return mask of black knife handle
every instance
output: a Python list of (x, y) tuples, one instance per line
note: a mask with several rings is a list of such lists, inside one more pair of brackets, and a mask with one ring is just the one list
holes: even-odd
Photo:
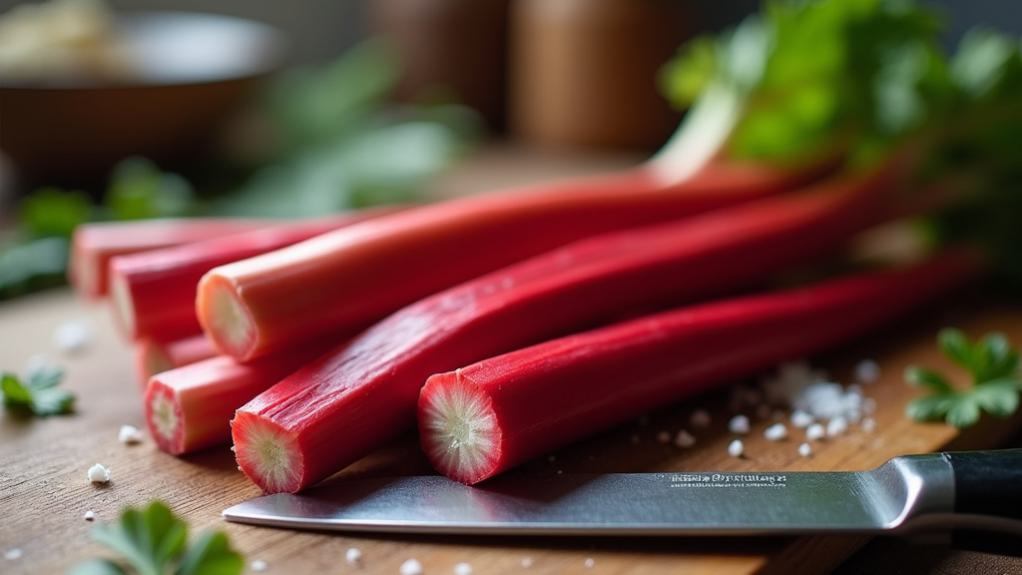
[(958, 452), (947, 452), (943, 454), (951, 466), (954, 477), (956, 513), (983, 515), (1015, 519), (1022, 519), (1022, 449), (1003, 449), (1001, 450)]

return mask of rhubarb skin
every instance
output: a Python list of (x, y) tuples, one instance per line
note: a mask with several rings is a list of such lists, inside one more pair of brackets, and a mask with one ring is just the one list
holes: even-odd
[(264, 357), (250, 364), (241, 364), (226, 356), (217, 356), (156, 374), (150, 378), (144, 396), (144, 409), (147, 425), (154, 440), (161, 450), (174, 455), (180, 455), (227, 443), (231, 438), (230, 421), (237, 408), (323, 352), (324, 344), (319, 344)]
[(165, 342), (148, 339), (141, 340), (137, 343), (136, 352), (136, 365), (141, 387), (144, 391), (150, 378), (156, 374), (211, 358), (217, 355), (216, 350), (211, 341), (202, 334), (198, 333), (192, 336)]
[(71, 257), (69, 267), (69, 280), (79, 294), (92, 299), (101, 298), (107, 294), (109, 281), (108, 268), (110, 260), (116, 256), (164, 248), (213, 238), (272, 225), (273, 221), (265, 220), (219, 218), (192, 218), (188, 219), (158, 219), (123, 222), (103, 222), (82, 224), (75, 229), (72, 239)]
[[(564, 247), (428, 297), (390, 316), (358, 337), (280, 382), (240, 409), (233, 425), (235, 449), (242, 470), (266, 492), (301, 490), (343, 468), (413, 425), (419, 388), (430, 375), (600, 322), (646, 305), (675, 303), (726, 291), (764, 278), (778, 269), (811, 258), (881, 217), (891, 183), (898, 180), (902, 170), (892, 166), (864, 175), (847, 176), (800, 193), (757, 201), (677, 222), (599, 236)], [(258, 460), (257, 450), (246, 442), (248, 435), (279, 442), (280, 452), (286, 452), (292, 473), (281, 481), (268, 479), (249, 463)]]
[(870, 273), (799, 289), (738, 298), (670, 311), (538, 344), (430, 377), (421, 391), (417, 416), (422, 446), (437, 471), (466, 484), (476, 484), (543, 453), (726, 382), (750, 376), (777, 363), (826, 350), (864, 334), (969, 282), (981, 268), (973, 254), (955, 253), (899, 270)]
[(822, 165), (790, 170), (713, 164), (681, 183), (665, 182), (654, 169), (643, 168), (587, 180), (462, 198), (413, 209), (342, 229), (274, 252), (215, 268), (202, 278), (196, 307), (202, 327), (224, 353), (244, 361), (316, 335), (365, 325), (427, 295), (583, 237), (616, 230), (675, 219), (797, 188), (821, 175)]
[(198, 282), (204, 274), (215, 267), (285, 247), (312, 237), (384, 214), (394, 212), (396, 208), (383, 208), (301, 221), (289, 222), (168, 248), (115, 257), (110, 262), (109, 281), (115, 319), (122, 332), (130, 339), (149, 338), (164, 340), (198, 333), (201, 329), (194, 310)]

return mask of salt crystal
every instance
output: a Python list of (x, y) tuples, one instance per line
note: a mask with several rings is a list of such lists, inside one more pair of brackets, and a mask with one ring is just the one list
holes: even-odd
[(874, 419), (870, 417), (863, 420), (861, 423), (862, 430), (868, 433), (872, 433), (876, 427), (876, 423)]
[(4, 556), (6, 560), (16, 560), (21, 558), (23, 554), (22, 550), (18, 548), (12, 548), (5, 551)]
[(700, 409), (693, 412), (690, 418), (690, 423), (693, 427), (700, 428), (704, 428), (709, 426), (711, 422), (711, 416), (705, 409)]
[(802, 410), (795, 410), (792, 414), (790, 419), (793, 426), (797, 428), (805, 428), (811, 425), (814, 421), (813, 416)]
[(741, 415), (733, 416), (728, 424), (729, 431), (736, 434), (745, 434), (749, 433), (750, 427), (750, 423), (748, 417)]
[(522, 558), (520, 563), (522, 568), (527, 568), (525, 569), (531, 568), (534, 564), (534, 560), (530, 557), (526, 557)]
[(787, 428), (781, 423), (777, 423), (768, 427), (764, 432), (764, 437), (770, 441), (779, 441), (785, 439), (787, 436)]
[(810, 441), (820, 440), (824, 438), (826, 434), (825, 428), (819, 423), (814, 423), (809, 426), (806, 430), (806, 439)]
[(878, 364), (872, 360), (861, 360), (855, 367), (854, 371), (856, 380), (865, 384), (870, 384), (876, 382), (880, 376), (880, 369)]
[(798, 448), (798, 452), (800, 456), (805, 457), (810, 457), (812, 454), (812, 446), (808, 443), (802, 443)]
[(87, 476), (89, 482), (100, 484), (104, 484), (109, 482), (111, 478), (110, 470), (102, 464), (96, 463), (88, 469)]
[(359, 564), (363, 556), (362, 551), (358, 548), (354, 547), (347, 549), (345, 557), (346, 561), (349, 565), (355, 565)]
[(656, 437), (656, 441), (659, 443), (666, 444), (671, 441), (671, 434), (667, 431), (659, 431)]
[(829, 437), (836, 437), (843, 434), (847, 431), (848, 425), (847, 420), (842, 417), (837, 417), (832, 419), (827, 423), (826, 434)]
[(118, 439), (122, 444), (129, 445), (141, 443), (143, 438), (141, 432), (137, 427), (130, 425), (122, 425), (119, 430)]
[(682, 430), (677, 433), (674, 440), (674, 444), (678, 447), (683, 448), (688, 448), (693, 446), (696, 442), (696, 438), (685, 430)]
[(422, 564), (416, 559), (407, 559), (400, 567), (400, 575), (421, 575), (423, 572)]
[(252, 571), (258, 572), (262, 572), (266, 570), (268, 566), (267, 562), (262, 560), (255, 560), (250, 563), (250, 567)]
[(595, 565), (595, 561), (594, 559), (590, 557), (585, 559), (584, 564), (585, 568), (593, 568)]
[(470, 575), (473, 573), (473, 569), (471, 565), (467, 563), (462, 562), (455, 565), (453, 571), (454, 575)]
[(55, 346), (61, 351), (67, 353), (75, 353), (87, 347), (91, 340), (91, 331), (87, 323), (81, 320), (72, 320), (60, 324), (53, 332), (53, 341)]
[(744, 453), (744, 445), (742, 441), (738, 439), (734, 439), (728, 446), (728, 452), (731, 456), (736, 458), (741, 457)]
[(87, 510), (83, 515), (84, 520), (89, 522), (94, 521), (96, 517), (96, 513), (95, 512), (91, 510)]

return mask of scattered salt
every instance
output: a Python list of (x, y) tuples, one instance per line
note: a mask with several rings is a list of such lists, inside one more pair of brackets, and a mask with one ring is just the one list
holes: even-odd
[(836, 437), (845, 433), (848, 427), (848, 423), (846, 419), (842, 417), (837, 417), (832, 419), (827, 423), (826, 434), (829, 437)]
[(96, 463), (88, 469), (87, 475), (88, 481), (93, 483), (104, 484), (109, 482), (111, 478), (110, 470), (102, 464)]
[(520, 563), (522, 568), (526, 568), (526, 569), (530, 568), (534, 565), (534, 561), (533, 558), (529, 557), (525, 557), (523, 558), (522, 558)]
[(473, 569), (471, 565), (467, 563), (462, 562), (455, 565), (453, 571), (454, 575), (470, 575), (473, 573)]
[(744, 453), (744, 445), (742, 441), (738, 439), (734, 439), (728, 446), (728, 452), (731, 456), (736, 458), (741, 457)]
[(795, 410), (792, 414), (790, 419), (793, 426), (797, 428), (806, 428), (815, 422), (813, 416), (802, 410)]
[(806, 440), (811, 441), (819, 440), (824, 438), (826, 434), (825, 428), (819, 423), (814, 423), (809, 426), (806, 430)]
[(664, 430), (657, 433), (656, 440), (659, 443), (666, 444), (671, 441), (671, 435), (668, 431)]
[(21, 558), (23, 554), (22, 550), (18, 548), (12, 548), (5, 551), (4, 556), (6, 560), (16, 560)]
[(709, 426), (711, 422), (711, 416), (707, 411), (703, 409), (695, 410), (690, 417), (690, 423), (693, 427), (700, 428), (704, 428)]
[(590, 557), (585, 559), (584, 564), (585, 568), (589, 569), (594, 567), (595, 565), (595, 560)]
[(118, 438), (121, 443), (127, 445), (131, 445), (141, 443), (143, 438), (141, 431), (137, 427), (130, 425), (122, 425), (119, 431)]
[(764, 432), (764, 437), (770, 441), (779, 441), (784, 439), (788, 436), (787, 428), (781, 423), (776, 423), (766, 428)]
[(808, 443), (803, 443), (799, 445), (798, 450), (799, 455), (803, 457), (810, 457), (812, 454), (812, 446)]
[(84, 520), (89, 522), (94, 521), (96, 517), (96, 513), (95, 512), (91, 510), (87, 510), (83, 515)]
[(875, 361), (866, 359), (861, 361), (856, 365), (854, 370), (855, 378), (858, 381), (865, 384), (870, 384), (876, 382), (880, 376), (880, 370), (879, 366)]
[(674, 443), (677, 447), (684, 448), (688, 448), (693, 446), (696, 442), (696, 438), (685, 430), (680, 430), (677, 434), (674, 439)]
[(358, 548), (354, 547), (347, 549), (345, 557), (346, 561), (349, 565), (358, 565), (361, 561), (363, 556), (362, 551)]
[(864, 419), (861, 423), (862, 430), (868, 433), (872, 433), (876, 427), (876, 423), (873, 418), (869, 417)]
[(53, 333), (53, 344), (61, 351), (67, 353), (74, 353), (80, 351), (88, 346), (92, 338), (91, 330), (86, 322), (81, 320), (73, 320), (64, 322), (57, 326)]
[(745, 434), (749, 433), (750, 427), (750, 423), (748, 417), (743, 415), (738, 415), (731, 418), (728, 424), (729, 431), (736, 434)]
[(400, 575), (421, 575), (423, 572), (422, 564), (416, 559), (407, 559), (400, 567)]
[(266, 570), (268, 566), (267, 562), (262, 560), (255, 560), (250, 563), (250, 567), (252, 571), (258, 572), (262, 572)]

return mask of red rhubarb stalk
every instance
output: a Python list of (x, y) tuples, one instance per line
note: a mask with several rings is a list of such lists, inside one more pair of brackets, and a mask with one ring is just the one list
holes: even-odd
[(589, 180), (463, 198), (413, 209), (342, 229), (277, 251), (216, 268), (202, 278), (196, 303), (200, 321), (220, 350), (243, 361), (304, 339), (348, 326), (362, 326), (424, 296), (586, 236), (683, 217), (791, 189), (820, 174), (820, 161), (812, 169), (790, 170), (712, 165), (683, 182), (665, 180), (661, 172), (648, 166), (620, 174)]
[(196, 287), (203, 274), (215, 267), (278, 249), (321, 234), (394, 211), (394, 208), (384, 208), (266, 227), (169, 248), (116, 257), (110, 263), (110, 290), (116, 322), (129, 338), (149, 337), (163, 340), (200, 332), (200, 327), (195, 312)]
[[(895, 164), (867, 175), (847, 176), (799, 194), (770, 198), (676, 222), (600, 236), (575, 243), (428, 297), (390, 316), (363, 334), (283, 380), (240, 409), (232, 426), (236, 453), (242, 471), (267, 492), (298, 491), (339, 470), (413, 425), (419, 388), (430, 375), (568, 332), (643, 306), (674, 303), (729, 290), (766, 277), (780, 267), (803, 261), (833, 246), (879, 216), (885, 192), (901, 171)], [(265, 457), (267, 442), (274, 444), (272, 460)]]
[(980, 265), (970, 254), (956, 253), (905, 269), (871, 273), (794, 290), (721, 301), (647, 316), (639, 319), (557, 339), (494, 357), (429, 378), (420, 395), (418, 414), (421, 443), (435, 469), (453, 479), (472, 485), (536, 456), (635, 417), (647, 410), (675, 402), (726, 382), (754, 374), (778, 362), (819, 352), (861, 335), (964, 284), (976, 275)]
[(144, 398), (145, 417), (152, 437), (160, 449), (174, 455), (180, 455), (227, 443), (231, 437), (230, 422), (235, 410), (284, 377), (323, 352), (324, 346), (320, 344), (263, 357), (248, 364), (241, 364), (226, 356), (218, 356), (156, 374), (149, 380)]
[(216, 351), (209, 339), (202, 334), (197, 334), (186, 338), (164, 342), (147, 339), (139, 340), (137, 347), (137, 368), (141, 385), (144, 390), (150, 377), (156, 374), (210, 358), (216, 355)]
[(89, 223), (78, 226), (73, 234), (69, 274), (70, 281), (81, 294), (90, 298), (98, 298), (106, 295), (108, 283), (108, 263), (115, 256), (163, 248), (212, 238), (271, 225), (268, 220), (226, 219), (174, 219)]

